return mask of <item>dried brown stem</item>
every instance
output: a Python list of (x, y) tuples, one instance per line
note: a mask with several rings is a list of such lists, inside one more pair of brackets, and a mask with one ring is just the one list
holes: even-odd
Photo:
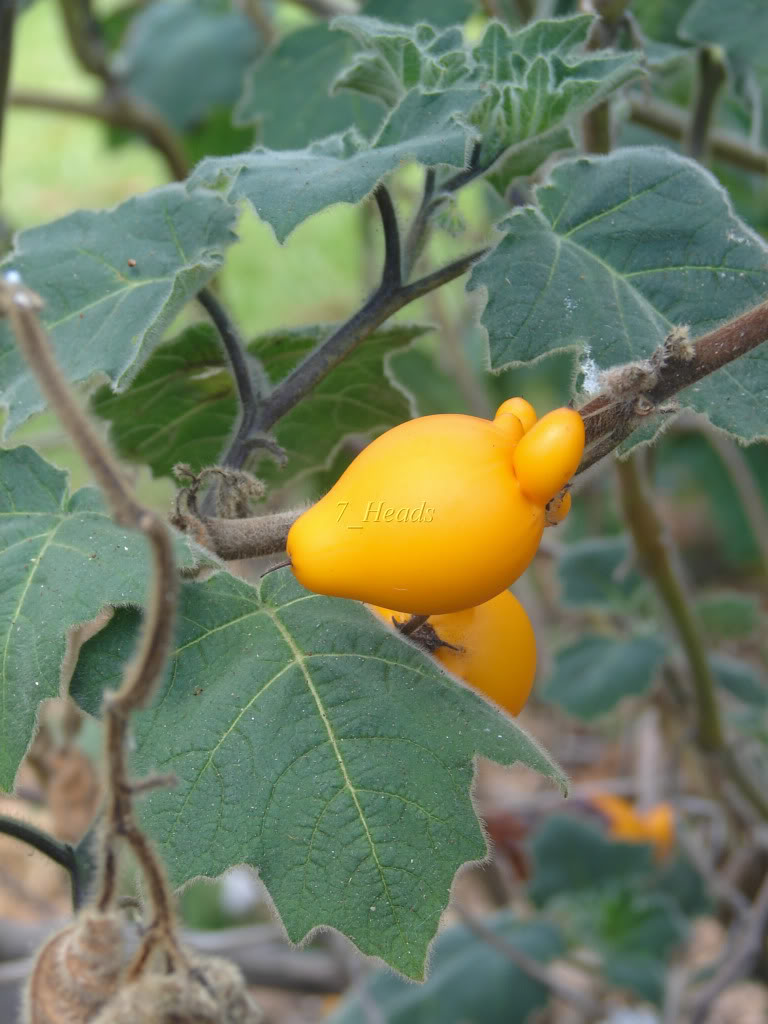
[(104, 493), (116, 523), (143, 532), (148, 539), (154, 562), (153, 584), (138, 652), (126, 668), (118, 692), (104, 695), (106, 802), (103, 830), (101, 874), (98, 887), (97, 906), (102, 912), (115, 906), (118, 842), (128, 843), (141, 867), (149, 892), (153, 914), (149, 932), (162, 941), (171, 957), (180, 957), (170, 896), (162, 863), (137, 824), (133, 812), (133, 787), (128, 777), (126, 759), (130, 713), (148, 703), (163, 670), (172, 637), (177, 591), (177, 582), (171, 536), (162, 520), (136, 500), (112, 457), (96, 433), (56, 363), (52, 348), (37, 315), (43, 301), (23, 284), (17, 274), (10, 273), (0, 280), (0, 312), (8, 317), (19, 346), (47, 400), (78, 449)]
[[(689, 358), (679, 355), (666, 358), (659, 369), (656, 383), (642, 394), (652, 409), (657, 408), (683, 390), (736, 359), (747, 354), (768, 339), (768, 300), (696, 340)], [(643, 417), (638, 416), (634, 399), (620, 401), (608, 390), (595, 396), (579, 410), (585, 421), (587, 449), (577, 472), (581, 473), (614, 449), (636, 429)]]

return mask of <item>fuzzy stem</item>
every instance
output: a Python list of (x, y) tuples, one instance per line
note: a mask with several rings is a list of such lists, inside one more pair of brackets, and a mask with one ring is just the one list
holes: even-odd
[(666, 607), (688, 659), (696, 697), (699, 741), (704, 749), (711, 752), (723, 749), (725, 740), (716, 695), (716, 683), (705, 650), (703, 640), (678, 568), (668, 545), (663, 536), (662, 524), (654, 507), (645, 482), (642, 478), (635, 458), (631, 457), (616, 465), (625, 517), (632, 534), (639, 559), (646, 569)]
[(487, 249), (467, 255), (412, 283), (393, 288), (379, 288), (363, 307), (335, 332), (329, 339), (314, 350), (285, 378), (279, 383), (263, 404), (256, 419), (256, 427), (263, 431), (268, 430), (304, 397), (337, 365), (394, 313), (416, 299), (467, 272), (474, 262), (485, 256)]
[[(690, 359), (679, 357), (667, 359), (659, 371), (657, 383), (645, 395), (655, 408), (715, 371), (756, 348), (768, 339), (768, 300), (696, 340)], [(585, 421), (587, 450), (577, 472), (581, 473), (614, 449), (636, 429), (640, 420), (635, 414), (633, 402), (618, 402), (611, 394), (601, 393), (594, 397), (579, 410)]]
[(240, 419), (233, 439), (222, 461), (222, 465), (240, 468), (244, 463), (253, 446), (249, 441), (253, 430), (258, 408), (257, 396), (254, 389), (252, 375), (247, 362), (243, 344), (235, 327), (224, 308), (210, 289), (202, 289), (197, 296), (198, 301), (206, 310), (217, 329), (230, 362), (239, 397)]
[(160, 938), (172, 958), (180, 958), (171, 901), (162, 863), (136, 822), (133, 813), (133, 790), (127, 774), (127, 742), (130, 713), (148, 704), (164, 669), (172, 637), (178, 587), (170, 532), (161, 519), (136, 500), (112, 457), (93, 428), (56, 363), (52, 347), (37, 315), (43, 301), (23, 284), (16, 273), (0, 278), (0, 311), (7, 316), (19, 346), (42, 391), (101, 488), (118, 524), (145, 533), (154, 561), (152, 588), (137, 653), (125, 669), (121, 685), (116, 693), (105, 693), (103, 705), (106, 777), (105, 814), (102, 847), (102, 865), (97, 904), (101, 911), (115, 905), (117, 876), (117, 846), (120, 839), (131, 846), (147, 882), (154, 915), (149, 931)]

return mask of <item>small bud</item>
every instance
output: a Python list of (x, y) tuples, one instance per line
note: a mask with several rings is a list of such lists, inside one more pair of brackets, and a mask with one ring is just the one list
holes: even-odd
[(684, 325), (680, 325), (673, 328), (664, 343), (664, 354), (667, 359), (671, 358), (683, 361), (689, 361), (695, 357), (695, 345), (691, 338), (688, 326)]
[(600, 376), (599, 380), (600, 388), (606, 392), (612, 399), (620, 401), (628, 401), (652, 389), (658, 381), (658, 370), (648, 361), (623, 365), (617, 368), (604, 371)]

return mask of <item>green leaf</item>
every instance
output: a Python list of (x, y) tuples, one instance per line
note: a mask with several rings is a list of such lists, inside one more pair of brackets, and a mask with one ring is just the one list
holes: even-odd
[(541, 907), (563, 894), (570, 895), (623, 881), (634, 876), (647, 876), (652, 872), (653, 860), (651, 847), (646, 844), (619, 842), (607, 838), (595, 827), (568, 815), (553, 815), (547, 819), (535, 833), (531, 846), (534, 869), (528, 892), (536, 905)]
[(666, 0), (662, 5), (656, 0), (633, 0), (632, 13), (637, 20), (645, 36), (657, 42), (669, 44), (679, 44), (678, 27), (683, 16), (691, 5), (692, 0)]
[(411, 28), (364, 16), (341, 16), (334, 20), (333, 27), (351, 33), (365, 52), (359, 55), (351, 67), (341, 73), (336, 80), (334, 88), (355, 91), (380, 101), (388, 107), (394, 107), (412, 88), (419, 86), (428, 91), (442, 90), (469, 78), (461, 31), (454, 28), (440, 32), (425, 23)]
[[(257, 589), (224, 573), (182, 588), (175, 651), (155, 706), (136, 716), (134, 772), (172, 771), (179, 780), (174, 790), (152, 792), (140, 805), (141, 818), (162, 855), (174, 886), (201, 875), (216, 876), (240, 862), (254, 866), (268, 889), (292, 941), (299, 941), (317, 925), (330, 925), (343, 931), (366, 953), (380, 956), (405, 975), (422, 977), (426, 952), (459, 865), (485, 856), (485, 842), (470, 801), (474, 755), (481, 754), (507, 764), (519, 760), (560, 782), (562, 774), (511, 719), (438, 669), (433, 661), (377, 622), (359, 603), (309, 594), (286, 571), (265, 576)], [(76, 699), (93, 707), (93, 692), (110, 683), (101, 671), (109, 625), (101, 639), (101, 657), (92, 665), (85, 645), (70, 689)], [(125, 624), (118, 621), (116, 642), (125, 645)]]
[[(67, 493), (66, 474), (48, 464), (27, 445), (9, 450), (0, 450), (0, 693), (0, 789), (10, 790), (19, 764), (31, 738), (40, 701), (59, 695), (60, 671), (67, 644), (67, 629), (94, 618), (107, 604), (141, 603), (145, 597), (152, 563), (144, 538), (115, 525), (106, 513), (97, 491), (84, 487), (71, 496)], [(183, 565), (194, 562), (183, 541), (178, 541), (177, 556)]]
[(650, 689), (666, 653), (666, 643), (657, 635), (635, 635), (624, 638), (595, 634), (585, 634), (577, 642), (562, 649), (556, 655), (553, 673), (541, 695), (544, 699), (560, 705), (571, 714), (588, 720), (612, 710), (624, 697), (643, 695)]
[[(415, 986), (388, 970), (375, 971), (365, 980), (363, 993), (353, 990), (329, 1020), (329, 1024), (369, 1024), (373, 1016), (369, 1007), (375, 1007), (381, 1019), (389, 1024), (416, 1024), (466, 1022), (481, 1022), (485, 1024), (508, 1024), (512, 1021), (526, 1021), (529, 1014), (547, 1004), (550, 994), (546, 987), (532, 978), (503, 954), (462, 925), (446, 929), (438, 936), (431, 951), (429, 975), (423, 986)], [(565, 951), (562, 938), (553, 924), (543, 921), (520, 922), (508, 909), (483, 918), (483, 924), (499, 937), (536, 961), (547, 963)]]
[(577, 607), (588, 606), (613, 610), (628, 603), (642, 584), (642, 578), (637, 571), (630, 555), (630, 546), (626, 536), (591, 538), (566, 545), (557, 567), (563, 604), (567, 607)]
[(737, 638), (748, 636), (755, 631), (759, 623), (759, 604), (755, 595), (732, 591), (720, 591), (698, 597), (695, 603), (696, 614), (708, 637)]
[(186, 329), (174, 340), (157, 348), (126, 390), (117, 394), (108, 386), (101, 387), (91, 398), (91, 408), (97, 415), (110, 422), (110, 441), (117, 452), (126, 459), (148, 464), (155, 476), (171, 475), (172, 467), (179, 461), (190, 464), (195, 471), (215, 463), (234, 425), (238, 405), (232, 378), (216, 330), (209, 324), (201, 323)]
[(715, 0), (695, 0), (684, 17), (679, 27), (679, 35), (696, 42), (712, 43), (722, 47), (739, 60), (768, 70), (768, 58), (765, 41), (768, 36), (768, 7), (763, 0), (740, 0), (739, 4), (727, 5)]
[(263, 41), (252, 20), (240, 11), (204, 0), (160, 0), (147, 6), (132, 21), (115, 61), (121, 72), (121, 80), (132, 93), (161, 113), (179, 131), (201, 122), (217, 105), (230, 107), (240, 95), (244, 71), (263, 48)]
[(599, 897), (589, 896), (583, 900), (582, 913), (576, 927), (582, 942), (596, 950), (602, 959), (602, 971), (611, 982), (659, 1005), (663, 998), (668, 960), (673, 950), (684, 942), (688, 931), (687, 923), (673, 899), (661, 893), (635, 891), (628, 885), (620, 883), (601, 892)]
[(502, 24), (494, 22), (489, 25), (482, 40), (472, 52), (475, 64), (471, 79), (490, 84), (489, 94), (482, 105), (472, 115), (470, 120), (482, 133), (485, 156), (504, 151), (511, 146), (519, 153), (523, 140), (534, 140), (551, 132), (569, 118), (599, 102), (625, 83), (642, 73), (635, 54), (585, 50), (584, 46), (593, 20), (589, 14), (564, 19), (540, 19), (511, 34)]
[(555, 151), (572, 148), (573, 141), (569, 125), (573, 118), (642, 72), (636, 54), (583, 49), (593, 19), (589, 14), (563, 19), (540, 19), (512, 34), (499, 22), (491, 22), (479, 44), (472, 48), (463, 45), (461, 35), (453, 29), (440, 34), (426, 24), (413, 27), (389, 24), (369, 17), (338, 17), (333, 24), (355, 35), (364, 50), (351, 67), (337, 78), (336, 88), (353, 89), (393, 106), (416, 88), (430, 94), (438, 91), (448, 100), (457, 87), (479, 89), (476, 100), (465, 114), (467, 123), (475, 127), (482, 140), (480, 163), (488, 166), (503, 156), (488, 178), (502, 194), (514, 177), (531, 173)]
[[(674, 324), (688, 324), (694, 338), (763, 299), (768, 289), (768, 246), (733, 214), (727, 196), (710, 174), (694, 162), (661, 148), (622, 149), (609, 156), (564, 161), (555, 168), (549, 181), (535, 191), (539, 206), (517, 210), (502, 225), (508, 232), (496, 249), (473, 269), (469, 289), (487, 288), (488, 300), (482, 319), (488, 333), (492, 367), (496, 369), (567, 347), (581, 348), (586, 390), (594, 390), (598, 370), (650, 355)], [(748, 440), (764, 435), (768, 424), (768, 351), (760, 348), (681, 393), (680, 402), (708, 414), (714, 423)]]
[[(353, 435), (371, 438), (382, 431), (416, 415), (416, 409), (406, 394), (389, 375), (389, 357), (432, 329), (426, 326), (401, 324), (378, 330), (323, 379), (306, 398), (282, 417), (272, 432), (289, 456), (288, 464), (279, 471), (272, 461), (262, 461), (258, 471), (260, 476), (280, 484), (328, 466), (346, 439)], [(270, 380), (275, 383), (330, 333), (328, 328), (318, 327), (276, 332), (257, 339), (248, 346), (250, 352), (260, 358)]]
[(768, 702), (768, 679), (761, 675), (753, 665), (733, 656), (721, 654), (713, 654), (710, 659), (718, 684), (744, 703), (758, 707), (765, 707)]
[[(663, 992), (666, 962), (672, 950), (684, 940), (687, 933), (685, 914), (675, 892), (669, 890), (670, 876), (655, 869), (651, 846), (644, 844), (610, 840), (591, 825), (572, 817), (561, 815), (549, 818), (535, 834), (532, 845), (534, 873), (530, 888), (531, 898), (560, 924), (569, 940), (596, 950), (601, 959), (602, 972), (615, 984), (627, 988), (656, 1003)], [(691, 901), (691, 889), (689, 883), (680, 891), (684, 901)]]
[(304, 220), (328, 206), (342, 202), (354, 204), (363, 199), (383, 176), (410, 158), (426, 164), (450, 164), (456, 166), (464, 164), (467, 131), (455, 122), (455, 106), (447, 110), (442, 106), (431, 121), (414, 122), (407, 99), (401, 107), (396, 108), (384, 126), (375, 146), (370, 148), (353, 129), (300, 150), (274, 151), (259, 147), (250, 152), (231, 157), (205, 159), (195, 170), (189, 180), (191, 186), (225, 184), (228, 199), (232, 202), (247, 198), (261, 219), (270, 224), (281, 243)]
[[(97, 372), (106, 375), (116, 388), (123, 389), (160, 339), (169, 322), (185, 304), (222, 266), (224, 250), (236, 240), (233, 229), (237, 210), (209, 191), (189, 191), (180, 185), (169, 185), (129, 200), (110, 211), (79, 211), (47, 225), (21, 232), (3, 267), (17, 269), (28, 286), (40, 293), (46, 304), (41, 317), (51, 336), (59, 367), (70, 381), (80, 382)], [(3, 368), (0, 402), (10, 408), (6, 428), (11, 431), (45, 405), (33, 377), (18, 350), (7, 323), (0, 322), (0, 358)]]
[[(181, 460), (198, 469), (216, 462), (233, 430), (237, 408), (234, 386), (216, 331), (210, 324), (199, 324), (185, 330), (175, 340), (158, 348), (127, 390), (117, 395), (105, 386), (92, 398), (92, 410), (111, 423), (111, 441), (123, 458), (148, 464), (155, 475), (170, 475), (174, 465)], [(288, 462), (281, 470), (267, 460), (260, 465), (258, 475), (282, 485), (332, 462), (337, 450), (351, 434), (369, 437), (416, 414), (407, 395), (388, 379), (388, 355), (401, 349), (432, 328), (413, 325), (398, 325), (377, 331), (315, 387), (314, 391), (280, 420), (272, 433), (288, 455)], [(271, 382), (277, 382), (330, 332), (331, 327), (315, 326), (269, 333), (248, 344)]]
[(235, 111), (235, 122), (242, 124), (259, 123), (261, 142), (272, 149), (299, 149), (316, 140), (354, 126), (365, 136), (370, 136), (384, 119), (385, 111), (381, 105), (366, 97), (348, 92), (330, 96), (330, 88), (340, 68), (349, 62), (356, 49), (354, 41), (342, 33), (332, 31), (324, 23), (297, 30), (281, 40), (277, 47), (248, 71), (243, 95)]
[(364, 6), (364, 13), (368, 16), (393, 23), (410, 25), (419, 22), (426, 22), (438, 28), (442, 28), (464, 23), (473, 12), (474, 6), (472, 0), (370, 0)]

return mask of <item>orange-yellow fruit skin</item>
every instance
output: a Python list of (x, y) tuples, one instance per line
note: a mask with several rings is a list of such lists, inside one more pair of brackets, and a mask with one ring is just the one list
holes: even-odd
[[(442, 641), (463, 649), (457, 652), (446, 647), (438, 648), (433, 655), (447, 670), (463, 679), (472, 687), (512, 714), (517, 715), (525, 704), (532, 689), (536, 668), (536, 646), (533, 628), (523, 607), (509, 591), (505, 590), (489, 601), (473, 608), (446, 614), (431, 616), (428, 621)], [(410, 615), (373, 605), (371, 609), (388, 623), (406, 621)]]
[[(385, 432), (364, 449), (326, 495), (298, 518), (288, 534), (287, 549), (295, 576), (308, 589), (327, 595), (350, 598), (422, 615), (457, 611), (481, 604), (505, 590), (525, 570), (536, 553), (546, 521), (545, 506), (566, 481), (565, 469), (578, 464), (581, 452), (576, 453), (579, 424), (583, 447), (583, 424), (578, 414), (569, 409), (557, 410), (536, 423), (533, 408), (521, 398), (503, 403), (494, 422), (458, 413), (417, 418)], [(534, 438), (529, 455), (521, 460), (527, 490), (522, 487), (514, 468), (518, 450)], [(541, 487), (532, 486), (538, 468), (545, 481)], [(553, 479), (559, 484), (549, 493)]]
[(537, 416), (533, 407), (528, 401), (521, 397), (513, 397), (503, 402), (496, 412), (496, 418), (506, 414), (515, 414), (522, 424), (524, 432), (528, 432), (537, 421)]
[(658, 856), (665, 856), (675, 844), (675, 819), (674, 810), (670, 804), (661, 802), (644, 812), (639, 812), (633, 805), (623, 798), (611, 793), (593, 795), (591, 802), (607, 820), (610, 832), (615, 838), (631, 842), (644, 842), (653, 845)]
[(387, 431), (365, 448), (326, 495), (294, 522), (286, 544), (296, 578), (309, 590), (425, 614), (454, 611), (480, 604), (506, 589), (527, 567), (538, 547), (545, 521), (544, 506), (523, 495), (512, 468), (514, 442), (490, 421), (470, 416), (448, 414), (417, 418)]
[(582, 457), (585, 441), (584, 422), (577, 411), (561, 407), (544, 416), (525, 434), (516, 447), (514, 458), (515, 473), (525, 494), (532, 499), (546, 504), (561, 490), (574, 474)]

